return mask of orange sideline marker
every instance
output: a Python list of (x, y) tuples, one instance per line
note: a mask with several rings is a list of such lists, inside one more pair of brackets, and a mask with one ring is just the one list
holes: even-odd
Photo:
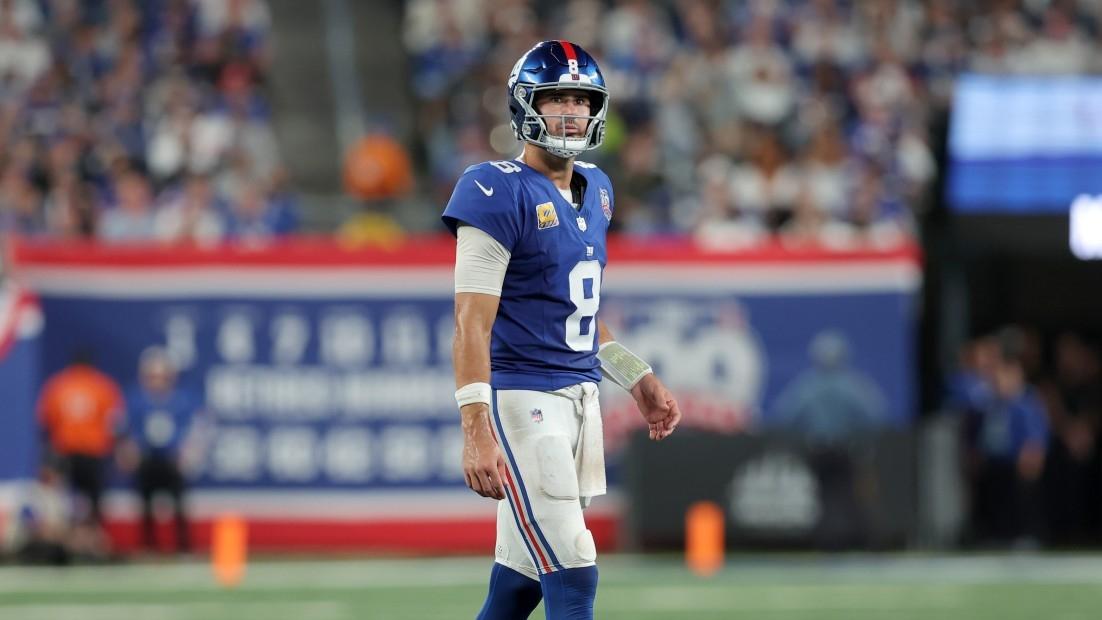
[(724, 515), (721, 508), (713, 502), (703, 501), (692, 504), (686, 514), (686, 562), (689, 569), (700, 576), (712, 576), (724, 565), (725, 547)]
[(219, 584), (226, 587), (234, 587), (241, 581), (244, 575), (247, 559), (247, 526), (244, 520), (236, 515), (229, 514), (218, 516), (213, 525), (211, 555), (212, 569)]

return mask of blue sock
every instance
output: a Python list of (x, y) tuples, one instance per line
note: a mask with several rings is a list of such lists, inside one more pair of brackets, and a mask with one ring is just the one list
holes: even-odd
[(488, 594), (483, 607), (476, 620), (525, 620), (539, 603), (542, 595), (541, 583), (501, 564), (495, 562), (492, 569)]
[(592, 620), (598, 579), (598, 571), (596, 566), (560, 570), (541, 575), (541, 583), (547, 620)]

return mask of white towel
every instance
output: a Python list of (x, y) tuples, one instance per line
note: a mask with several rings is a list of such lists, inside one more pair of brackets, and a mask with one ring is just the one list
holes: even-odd
[(571, 399), (580, 404), (576, 409), (582, 419), (575, 457), (575, 464), (578, 477), (579, 493), (583, 507), (588, 506), (592, 497), (605, 494), (607, 490), (603, 442), (603, 427), (600, 409), (598, 388), (595, 383), (587, 382), (556, 391), (559, 394)]

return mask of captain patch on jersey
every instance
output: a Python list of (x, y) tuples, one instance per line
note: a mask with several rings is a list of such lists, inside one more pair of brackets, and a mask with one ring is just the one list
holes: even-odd
[(537, 205), (536, 210), (538, 225), (538, 229), (542, 230), (553, 227), (558, 226), (559, 222), (553, 202), (546, 202)]

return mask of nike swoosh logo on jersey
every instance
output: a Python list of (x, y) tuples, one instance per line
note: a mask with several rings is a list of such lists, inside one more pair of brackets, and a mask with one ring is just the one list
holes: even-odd
[(494, 192), (493, 186), (488, 189), (482, 185), (479, 181), (475, 180), (476, 185), (478, 185), (479, 189), (488, 197), (492, 196)]

